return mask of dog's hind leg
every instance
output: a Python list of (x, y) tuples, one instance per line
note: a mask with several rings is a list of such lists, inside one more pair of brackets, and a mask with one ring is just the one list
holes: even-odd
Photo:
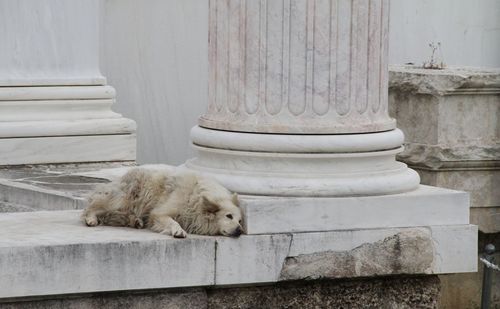
[(105, 211), (107, 212), (100, 213), (97, 217), (99, 224), (111, 226), (125, 226), (140, 229), (144, 228), (144, 224), (143, 220), (136, 215), (135, 214), (121, 211)]
[(91, 227), (99, 225), (99, 221), (98, 217), (104, 213), (106, 212), (106, 210), (102, 208), (98, 207), (92, 207), (92, 205), (83, 211), (83, 212), (81, 217), (87, 226)]
[(182, 228), (178, 222), (177, 222), (171, 217), (165, 214), (157, 214), (151, 213), (148, 222), (148, 227), (152, 230), (159, 233), (164, 234), (170, 235), (177, 238), (184, 238), (188, 235)]

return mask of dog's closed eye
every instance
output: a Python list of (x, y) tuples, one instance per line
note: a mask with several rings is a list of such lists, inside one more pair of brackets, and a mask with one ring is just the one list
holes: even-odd
[(230, 219), (234, 219), (233, 218), (232, 214), (227, 214), (226, 217)]

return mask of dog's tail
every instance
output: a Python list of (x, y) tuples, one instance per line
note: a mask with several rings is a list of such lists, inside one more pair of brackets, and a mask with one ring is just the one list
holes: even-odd
[(100, 225), (114, 226), (127, 227), (131, 227), (135, 228), (140, 229), (144, 228), (145, 224), (143, 219), (137, 216), (136, 214), (118, 211), (106, 211), (97, 215), (98, 221)]

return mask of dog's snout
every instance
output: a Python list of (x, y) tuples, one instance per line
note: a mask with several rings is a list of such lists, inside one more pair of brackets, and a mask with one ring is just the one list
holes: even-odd
[(238, 229), (237, 227), (231, 235), (233, 237), (239, 237), (242, 233), (243, 232), (241, 228), (239, 226)]

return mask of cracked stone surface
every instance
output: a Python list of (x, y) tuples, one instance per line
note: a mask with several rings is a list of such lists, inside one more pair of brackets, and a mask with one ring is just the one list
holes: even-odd
[(302, 255), (287, 258), (281, 271), (280, 280), (320, 279), (325, 278), (341, 278), (374, 276), (384, 274), (425, 274), (430, 273), (434, 262), (434, 247), (430, 232), (425, 229), (414, 229), (398, 233), (373, 243), (366, 243), (348, 251), (328, 251)]
[(424, 94), (439, 95), (445, 94), (455, 90), (478, 89), (496, 89), (500, 88), (500, 70), (496, 69), (458, 68), (448, 68), (441, 70), (434, 70), (424, 69), (418, 66), (390, 66), (389, 89), (403, 92)]

